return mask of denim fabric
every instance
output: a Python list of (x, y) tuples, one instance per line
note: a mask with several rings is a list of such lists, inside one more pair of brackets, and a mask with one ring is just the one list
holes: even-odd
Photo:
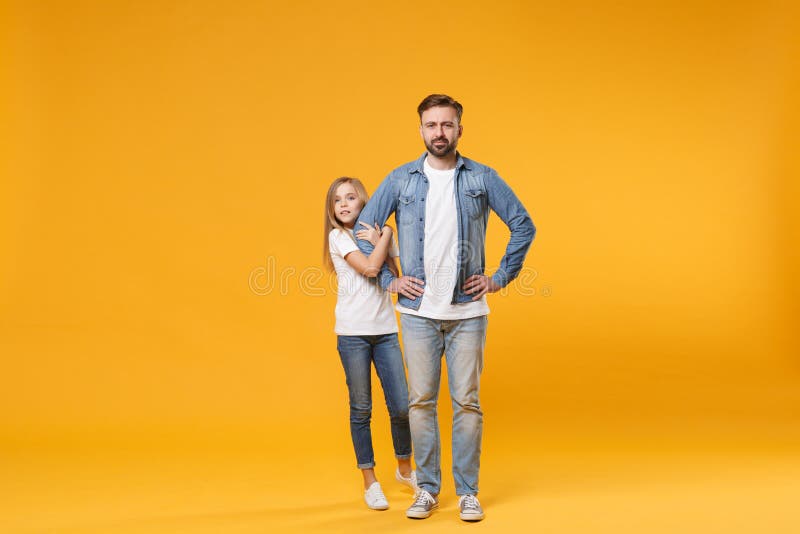
[[(501, 218), (512, 232), (499, 268), (492, 278), (500, 287), (504, 287), (518, 275), (529, 247), (535, 235), (535, 228), (529, 215), (512, 190), (493, 169), (459, 155), (456, 162), (455, 188), (458, 224), (458, 271), (452, 304), (470, 302), (473, 297), (462, 290), (464, 280), (475, 274), (485, 274), (485, 236), (490, 207)], [(425, 280), (424, 260), (425, 204), (428, 188), (428, 179), (422, 170), (426, 153), (419, 159), (396, 169), (383, 181), (362, 211), (358, 221), (383, 226), (391, 214), (395, 213), (400, 251), (400, 260), (403, 274)], [(422, 298), (412, 300), (398, 293), (398, 304), (418, 311)], [(385, 265), (378, 277), (378, 281), (385, 290), (394, 277)], [(368, 256), (374, 248), (367, 240), (358, 240), (359, 249)]]
[(483, 357), (488, 320), (487, 316), (458, 320), (439, 320), (405, 314), (401, 314), (405, 360), (408, 370), (409, 392), (409, 415), (412, 439), (414, 447), (418, 486), (436, 496), (441, 490), (441, 448), (437, 410), (442, 354), (445, 354), (453, 415), (452, 428), (452, 467), (457, 495), (477, 494), (483, 421), (479, 398), (480, 377), (483, 367)]
[(409, 458), (412, 452), (408, 413), (408, 392), (405, 372), (397, 334), (361, 336), (337, 336), (337, 346), (345, 373), (349, 393), (350, 415), (350, 427), (358, 468), (363, 469), (375, 467), (370, 424), (372, 404), (371, 381), (371, 366), (373, 362), (382, 385), (386, 404), (389, 412), (394, 451), (397, 458)]

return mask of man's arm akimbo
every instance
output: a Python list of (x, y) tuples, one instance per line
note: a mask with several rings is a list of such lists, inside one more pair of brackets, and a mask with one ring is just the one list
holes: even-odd
[(485, 178), (489, 204), (491, 208), (509, 228), (511, 235), (499, 268), (492, 276), (492, 280), (500, 286), (504, 287), (518, 276), (529, 248), (535, 236), (536, 229), (527, 211), (510, 187), (498, 176), (496, 172), (492, 171)]

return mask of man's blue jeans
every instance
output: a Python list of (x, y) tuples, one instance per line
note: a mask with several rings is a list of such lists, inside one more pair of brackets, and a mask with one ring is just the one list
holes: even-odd
[(479, 388), (488, 319), (484, 316), (460, 320), (438, 320), (401, 313), (405, 361), (408, 369), (409, 395), (409, 413), (412, 439), (414, 447), (418, 486), (436, 496), (441, 490), (441, 450), (437, 411), (437, 405), (440, 383), (442, 354), (445, 354), (453, 413), (452, 444), (453, 473), (457, 495), (477, 494), (483, 419), (479, 401)]
[(412, 453), (408, 411), (408, 392), (405, 372), (397, 334), (393, 333), (382, 335), (356, 336), (337, 336), (337, 346), (344, 369), (349, 393), (350, 415), (350, 430), (359, 469), (373, 468), (375, 464), (370, 425), (372, 404), (371, 381), (371, 363), (374, 362), (377, 374), (381, 382), (387, 407), (389, 412), (394, 451), (397, 458), (410, 458)]

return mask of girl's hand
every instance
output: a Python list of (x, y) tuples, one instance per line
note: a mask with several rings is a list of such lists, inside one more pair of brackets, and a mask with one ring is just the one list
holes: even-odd
[(381, 235), (381, 231), (377, 224), (373, 227), (370, 226), (364, 222), (360, 222), (358, 223), (365, 227), (357, 231), (355, 235), (359, 239), (364, 239), (370, 242), (373, 246), (377, 246)]

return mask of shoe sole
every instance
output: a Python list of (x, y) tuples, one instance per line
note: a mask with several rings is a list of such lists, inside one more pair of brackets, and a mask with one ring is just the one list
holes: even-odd
[(460, 513), (460, 519), (464, 521), (473, 522), (475, 522), (480, 521), (484, 519), (484, 514), (470, 514)]
[(389, 509), (389, 505), (388, 504), (385, 506), (372, 506), (368, 504), (369, 505), (367, 505), (369, 509), (379, 511), (384, 511)]
[(411, 481), (396, 477), (396, 480), (402, 485), (411, 489), (415, 492), (419, 489), (411, 483)]
[(395, 475), (396, 480), (401, 484), (411, 489), (416, 493), (418, 491), (418, 487), (417, 487), (412, 483), (411, 479), (406, 479), (401, 476), (397, 471)]
[(407, 510), (406, 514), (408, 518), (417, 519), (424, 519), (429, 517), (433, 514), (431, 513), (438, 508), (438, 502), (431, 507), (431, 510), (427, 511), (415, 511)]

